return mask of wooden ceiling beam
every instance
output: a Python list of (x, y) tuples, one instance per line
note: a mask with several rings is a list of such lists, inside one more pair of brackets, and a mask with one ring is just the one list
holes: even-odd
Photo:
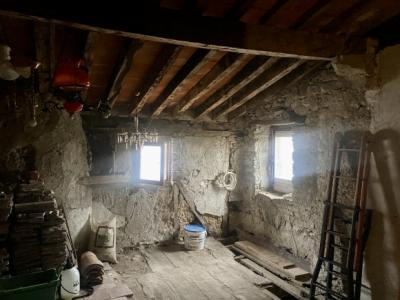
[(174, 63), (178, 55), (182, 48), (181, 46), (169, 45), (165, 45), (160, 54), (150, 69), (149, 73), (146, 79), (139, 92), (139, 98), (136, 102), (130, 114), (133, 115), (140, 113), (155, 89), (164, 77), (165, 75)]
[(106, 92), (107, 96), (107, 100), (108, 100), (112, 109), (118, 98), (120, 92), (122, 88), (122, 82), (128, 72), (129, 72), (135, 53), (142, 47), (143, 43), (137, 40), (132, 40), (129, 44), (124, 54), (120, 57), (119, 61), (115, 66), (113, 72), (115, 75), (113, 76), (114, 80), (107, 89), (108, 92)]
[(249, 61), (251, 56), (242, 54), (229, 53), (219, 61), (217, 65), (190, 90), (180, 102), (178, 110), (180, 112), (184, 112), (188, 110), (194, 104), (205, 95), (211, 91), (224, 81), (236, 70), (241, 66), (244, 62)]
[(222, 107), (217, 111), (215, 115), (215, 119), (221, 118), (243, 105), (249, 101), (257, 95), (268, 88), (305, 62), (304, 60), (281, 60), (275, 64), (268, 70), (262, 74), (253, 82), (240, 91), (239, 93), (226, 102), (226, 107)]
[(229, 121), (231, 121), (245, 114), (249, 111), (256, 108), (260, 103), (264, 103), (273, 100), (276, 95), (283, 90), (289, 88), (304, 78), (315, 72), (318, 69), (323, 66), (326, 62), (315, 61), (307, 62), (292, 72), (280, 80), (275, 84), (257, 95), (247, 103), (228, 113), (227, 117)]
[(272, 58), (267, 59), (260, 57), (255, 57), (246, 65), (240, 73), (236, 75), (225, 85), (214, 94), (204, 103), (196, 110), (196, 118), (200, 118), (203, 117), (221, 105), (245, 86), (260, 75), (271, 67), (275, 63), (280, 59), (278, 58)]
[(143, 8), (129, 9), (124, 10), (124, 5), (99, 5), (96, 9), (96, 14), (91, 10), (81, 7), (77, 14), (75, 6), (43, 5), (35, 1), (16, 1), (0, 2), (0, 14), (17, 17), (21, 17), (48, 22), (52, 20), (59, 24), (73, 26), (77, 28), (121, 35), (127, 37), (175, 44), (179, 45), (257, 55), (329, 60), (339, 54), (360, 53), (365, 53), (366, 44), (365, 39), (352, 37), (347, 39), (341, 36), (290, 30), (259, 25), (254, 25), (217, 18), (186, 15), (161, 8), (157, 9), (150, 9), (143, 4)]
[(175, 77), (171, 80), (158, 98), (153, 106), (151, 114), (152, 117), (156, 117), (160, 115), (162, 111), (166, 109), (169, 105), (175, 98), (176, 94), (180, 89), (180, 85), (184, 82), (186, 78), (195, 73), (199, 71), (205, 64), (209, 62), (210, 58), (214, 57), (218, 53), (215, 51), (209, 51), (202, 49), (198, 49), (189, 59), (183, 67), (176, 73)]

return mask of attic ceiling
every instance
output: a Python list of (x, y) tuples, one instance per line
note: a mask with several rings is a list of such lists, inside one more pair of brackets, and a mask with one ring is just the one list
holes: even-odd
[(0, 5), (1, 40), (12, 48), (12, 58), (16, 65), (25, 60), (42, 62), (39, 75), (41, 92), (45, 93), (51, 86), (52, 74), (59, 61), (66, 58), (84, 58), (89, 69), (91, 85), (85, 97), (86, 106), (96, 106), (100, 100), (110, 102), (113, 115), (126, 116), (137, 114), (157, 118), (169, 117), (196, 120), (233, 120), (244, 113), (247, 107), (273, 92), (277, 85), (283, 87), (315, 73), (335, 56), (344, 53), (364, 53), (368, 37), (381, 38), (388, 43), (386, 31), (390, 24), (398, 24), (400, 17), (400, 2), (396, 0), (244, 0), (160, 0), (138, 5), (135, 10), (124, 10), (123, 6), (110, 3), (93, 14), (81, 9), (77, 14), (73, 9), (52, 7), (21, 1), (3, 1)]

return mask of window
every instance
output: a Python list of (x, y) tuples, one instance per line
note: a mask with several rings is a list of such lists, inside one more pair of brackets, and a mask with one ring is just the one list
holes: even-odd
[(134, 176), (138, 181), (142, 183), (161, 184), (165, 181), (165, 171), (164, 144), (160, 143), (146, 143), (136, 154), (136, 160), (138, 163), (139, 168), (135, 168), (136, 172), (136, 176)]
[(272, 158), (270, 162), (272, 166), (271, 179), (272, 177), (270, 184), (273, 190), (278, 192), (287, 193), (292, 192), (293, 164), (293, 142), (292, 131), (288, 128), (283, 128), (279, 127), (272, 130), (272, 144), (270, 155), (271, 153)]

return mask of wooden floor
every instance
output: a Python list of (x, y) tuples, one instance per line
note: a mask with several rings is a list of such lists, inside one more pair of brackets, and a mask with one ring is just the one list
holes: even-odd
[[(148, 269), (144, 271), (139, 265), (138, 258), (132, 258), (131, 263), (121, 262), (126, 266), (117, 266), (116, 270), (121, 275), (123, 282), (131, 288), (134, 294), (133, 299), (189, 299), (193, 300), (200, 299), (238, 299), (242, 300), (271, 299), (262, 287), (270, 283), (267, 279), (256, 274), (234, 260), (232, 252), (227, 249), (220, 243), (212, 238), (207, 238), (206, 247), (203, 251), (185, 251), (180, 244), (142, 250), (141, 253), (148, 265)], [(137, 268), (144, 272), (129, 271), (129, 268)]]

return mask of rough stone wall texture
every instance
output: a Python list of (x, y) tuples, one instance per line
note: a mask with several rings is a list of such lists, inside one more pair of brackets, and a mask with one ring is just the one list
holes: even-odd
[(239, 172), (239, 190), (242, 200), (238, 206), (239, 210), (231, 213), (232, 225), (263, 239), (268, 240), (298, 257), (303, 259), (312, 265), (316, 263), (323, 207), (326, 192), (329, 166), (330, 166), (333, 138), (335, 131), (358, 128), (359, 129), (368, 128), (370, 116), (364, 96), (363, 90), (336, 76), (332, 70), (322, 70), (319, 74), (308, 81), (303, 81), (289, 89), (283, 91), (271, 101), (271, 99), (246, 116), (246, 120), (257, 120), (258, 122), (273, 123), (280, 120), (285, 120), (289, 110), (305, 118), (305, 125), (296, 127), (294, 131), (294, 175), (292, 200), (282, 200), (272, 199), (257, 191), (265, 189), (265, 184), (260, 178), (265, 178), (266, 160), (260, 153), (268, 153), (268, 142), (266, 138), (269, 129), (266, 125), (263, 132), (260, 125), (254, 125), (248, 129), (249, 134), (243, 138), (237, 159), (241, 160)]
[(400, 292), (399, 282), (400, 278), (400, 217), (400, 123), (400, 44), (383, 50), (378, 56), (378, 77), (380, 84), (379, 92), (375, 93), (375, 97), (369, 99), (372, 109), (372, 115), (371, 130), (374, 134), (373, 154), (371, 168), (371, 174), (369, 190), (369, 205), (373, 210), (372, 227), (366, 250), (365, 273), (372, 288), (372, 299), (398, 299)]
[[(214, 235), (221, 235), (223, 231), (223, 221), (227, 216), (227, 191), (214, 185), (214, 181), (218, 175), (226, 172), (229, 168), (230, 153), (233, 146), (233, 135), (224, 133), (188, 130), (188, 125), (182, 133), (182, 127), (166, 126), (157, 127), (162, 139), (169, 142), (172, 147), (170, 155), (172, 181), (178, 182), (184, 186), (185, 196), (190, 198), (194, 203), (198, 212), (204, 217), (208, 231)], [(181, 192), (172, 186), (170, 180), (162, 186), (122, 184), (118, 185), (93, 186), (93, 202), (97, 204), (92, 208), (96, 211), (96, 205), (100, 204), (110, 212), (118, 217), (118, 235), (119, 247), (127, 247), (142, 243), (153, 243), (172, 239), (182, 235), (182, 225), (195, 220)], [(131, 152), (117, 145), (116, 158), (116, 173), (122, 173), (129, 172)], [(110, 161), (106, 156), (98, 152), (93, 158), (92, 166), (96, 166), (97, 170), (102, 168), (96, 161), (96, 157), (102, 157), (105, 162)], [(97, 134), (88, 129), (88, 141), (93, 139), (89, 136)], [(102, 147), (97, 143), (90, 146), (100, 148)], [(93, 150), (99, 152), (99, 148)]]
[[(59, 203), (65, 208), (72, 235), (78, 249), (84, 249), (86, 245), (88, 229), (88, 219), (91, 208), (91, 190), (77, 183), (80, 177), (87, 176), (88, 172), (86, 140), (79, 115), (72, 119), (65, 112), (39, 113), (37, 118), (38, 124), (33, 128), (27, 126), (29, 113), (25, 111), (28, 106), (28, 101), (31, 96), (25, 82), (17, 81), (16, 85), (18, 106), (23, 110), (15, 114), (9, 114), (7, 119), (3, 117), (0, 128), (0, 174), (4, 180), (15, 180), (18, 173), (22, 172), (27, 168), (36, 167), (45, 183), (46, 188), (53, 190)], [(13, 97), (13, 93), (2, 93), (2, 106)], [(11, 83), (2, 81), (3, 86)]]

